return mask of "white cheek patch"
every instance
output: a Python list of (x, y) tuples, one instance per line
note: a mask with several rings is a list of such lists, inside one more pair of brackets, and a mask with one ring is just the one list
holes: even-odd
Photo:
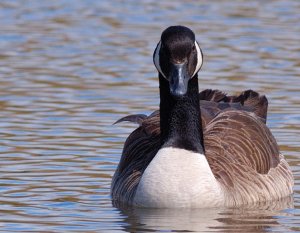
[(166, 78), (166, 77), (162, 71), (160, 65), (159, 55), (161, 46), (161, 41), (160, 41), (157, 46), (155, 50), (154, 56), (153, 61), (154, 59), (154, 64), (159, 73), (165, 78)]
[(200, 48), (197, 42), (198, 41), (195, 41), (195, 45), (197, 53), (197, 63), (196, 68), (192, 76), (192, 77), (199, 71), (201, 67), (203, 62), (201, 49)]

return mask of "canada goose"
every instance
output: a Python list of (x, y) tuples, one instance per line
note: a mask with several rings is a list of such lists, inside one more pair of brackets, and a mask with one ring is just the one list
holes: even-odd
[(113, 201), (141, 207), (162, 208), (195, 208), (225, 206), (235, 206), (278, 199), (292, 194), (294, 181), (290, 167), (279, 150), (275, 139), (266, 125), (267, 109), (268, 103), (266, 98), (251, 90), (245, 91), (237, 96), (229, 96), (217, 90), (204, 90), (199, 95), (198, 82), (198, 73), (202, 64), (202, 53), (193, 33), (189, 28), (182, 26), (171, 26), (164, 31), (153, 55), (154, 63), (159, 73), (160, 95), (160, 109), (149, 116), (141, 115), (133, 115), (122, 118), (118, 121), (132, 121), (141, 125), (129, 135), (125, 143), (121, 159), (112, 181), (111, 193)]

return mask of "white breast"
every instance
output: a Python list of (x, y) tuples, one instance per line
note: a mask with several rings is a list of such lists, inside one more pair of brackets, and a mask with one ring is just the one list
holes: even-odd
[(182, 207), (189, 208), (199, 208), (219, 206), (224, 202), (224, 197), (220, 186), (214, 176), (204, 155), (181, 149), (169, 147), (160, 149), (143, 174), (135, 195), (134, 204), (138, 206), (157, 208), (178, 208)]

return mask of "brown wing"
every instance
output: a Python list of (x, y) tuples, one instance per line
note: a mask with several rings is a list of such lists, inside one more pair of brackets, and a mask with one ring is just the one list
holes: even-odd
[(284, 158), (280, 153), (275, 139), (265, 124), (259, 120), (254, 113), (248, 113), (244, 111), (229, 110), (221, 113), (213, 119), (205, 129), (204, 133), (205, 151), (206, 156), (213, 173), (226, 191), (226, 198), (228, 205), (236, 205), (261, 201), (279, 199), (292, 193), (293, 181), (293, 177), (290, 169)]
[[(138, 120), (141, 125), (137, 129), (133, 131), (127, 139), (125, 143), (121, 159), (118, 167), (113, 178), (111, 192), (112, 197), (114, 204), (118, 206), (124, 203), (130, 204), (133, 199), (137, 186), (142, 175), (144, 171), (153, 158), (156, 154), (160, 147), (160, 138), (159, 119), (159, 115), (155, 112), (148, 117), (143, 119), (142, 121)], [(136, 122), (136, 117), (132, 116), (123, 120)]]
[(205, 147), (210, 153), (206, 152), (207, 159), (214, 158), (212, 159), (223, 157), (221, 158), (227, 157), (230, 161), (248, 166), (250, 167), (259, 173), (266, 174), (272, 167), (276, 167), (279, 162), (279, 151), (275, 139), (266, 125), (259, 120), (253, 113), (248, 113), (244, 111), (228, 110), (221, 113), (209, 123), (205, 129), (204, 134)]

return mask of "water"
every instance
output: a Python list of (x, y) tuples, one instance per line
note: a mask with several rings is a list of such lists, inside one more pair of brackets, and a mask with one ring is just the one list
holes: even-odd
[[(0, 126), (1, 130), (0, 149), (0, 232), (171, 232), (193, 231), (198, 232), (264, 232), (268, 231), (287, 232), (300, 232), (300, 115), (299, 111), (300, 101), (300, 26), (300, 1), (295, 1), (217, 1), (168, 1), (79, 1), (8, 1), (0, 1)], [(152, 53), (163, 29), (174, 24), (187, 25), (195, 31), (204, 53), (204, 63), (200, 76), (200, 89), (215, 88), (231, 93), (251, 88), (267, 95), (270, 103), (269, 107), (268, 124), (293, 170), (296, 181), (294, 197), (294, 203), (290, 200), (247, 208), (199, 210), (142, 210), (136, 209), (120, 210), (112, 206), (109, 194), (111, 178), (119, 160), (124, 141), (135, 126), (126, 123), (115, 126), (111, 124), (121, 117), (133, 113), (150, 113), (157, 108), (159, 102), (157, 73), (152, 63)]]

